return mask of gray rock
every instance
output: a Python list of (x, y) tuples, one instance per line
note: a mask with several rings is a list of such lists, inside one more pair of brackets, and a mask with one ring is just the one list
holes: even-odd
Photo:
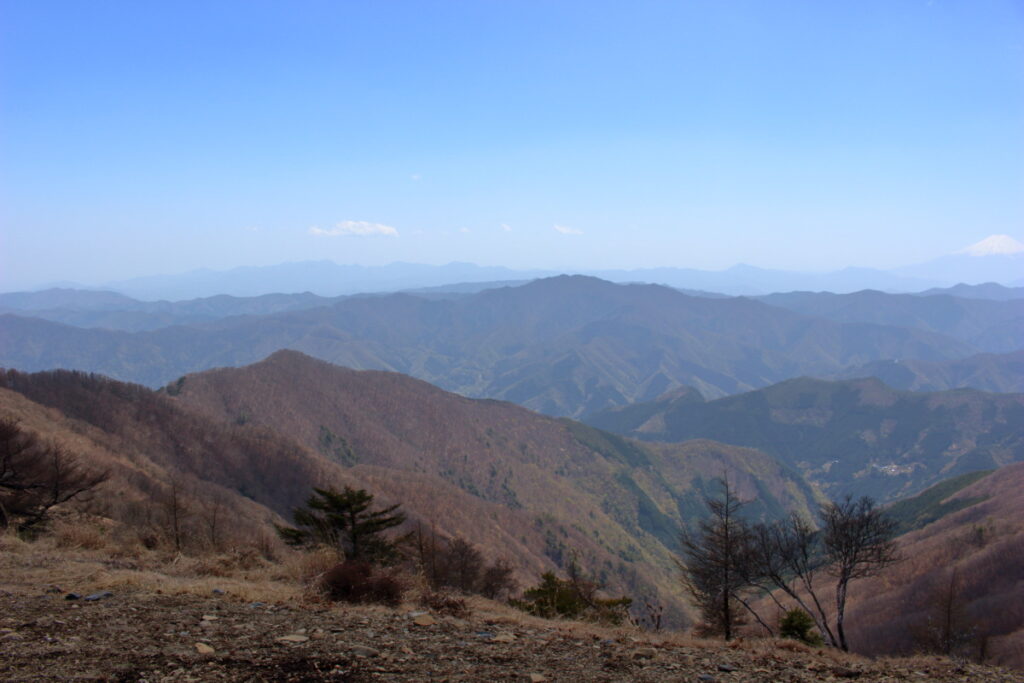
[(380, 651), (372, 647), (360, 645), (357, 645), (350, 648), (350, 653), (357, 657), (372, 658), (380, 656)]
[(78, 600), (81, 598), (80, 594), (79, 594), (72, 592), (65, 595), (65, 600)]
[(84, 598), (85, 601), (99, 601), (113, 596), (113, 593), (109, 591), (104, 591), (95, 593), (89, 595)]

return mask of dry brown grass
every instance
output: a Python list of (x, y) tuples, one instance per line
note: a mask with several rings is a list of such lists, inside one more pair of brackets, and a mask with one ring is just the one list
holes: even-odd
[(0, 534), (0, 589), (42, 591), (54, 585), (67, 592), (88, 593), (103, 590), (127, 589), (163, 594), (209, 595), (215, 588), (238, 600), (277, 603), (301, 601), (305, 592), (300, 584), (282, 579), (280, 567), (245, 552), (195, 558), (145, 551), (129, 559), (112, 557), (105, 550), (110, 540), (100, 535), (105, 543), (99, 548), (91, 548), (78, 543), (69, 545), (69, 541), (89, 534), (72, 524), (65, 533), (48, 535), (34, 542), (27, 542), (8, 532)]

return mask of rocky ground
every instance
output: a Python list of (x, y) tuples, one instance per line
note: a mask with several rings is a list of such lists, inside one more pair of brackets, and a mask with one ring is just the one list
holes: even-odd
[(753, 641), (730, 646), (675, 637), (597, 629), (583, 626), (517, 618), (513, 615), (479, 613), (455, 617), (407, 609), (249, 603), (228, 591), (206, 595), (166, 594), (124, 588), (66, 599), (73, 586), (13, 586), (0, 579), (0, 680), (234, 681), (239, 680), (307, 681), (688, 681), (701, 682), (858, 680), (863, 681), (1022, 681), (1021, 673), (935, 659), (874, 661), (813, 650), (789, 642)]
[(782, 682), (845, 680), (872, 681), (1024, 681), (1021, 672), (931, 658), (877, 661), (785, 640), (709, 641), (674, 633), (655, 633), (539, 619), (483, 598), (468, 599), (463, 612), (438, 612), (453, 605), (435, 601), (431, 610), (413, 601), (398, 607), (334, 605), (302, 586), (323, 568), (315, 556), (300, 554), (274, 562), (259, 560), (246, 553), (197, 558), (164, 555), (99, 543), (83, 548), (83, 536), (57, 534), (30, 544), (0, 533), (0, 681), (106, 680), (111, 681), (523, 681), (686, 681), (696, 683)]

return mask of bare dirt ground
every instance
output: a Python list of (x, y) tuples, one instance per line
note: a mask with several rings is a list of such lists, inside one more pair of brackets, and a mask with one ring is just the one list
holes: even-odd
[[(69, 555), (57, 564), (58, 551), (45, 552), (0, 544), (0, 680), (221, 681), (693, 681), (698, 683), (756, 681), (1023, 681), (1022, 673), (933, 658), (875, 661), (784, 641), (757, 640), (728, 645), (678, 636), (532, 619), (493, 603), (473, 602), (473, 611), (461, 618), (424, 612), (412, 604), (399, 608), (335, 606), (303, 598), (301, 590), (227, 576), (186, 580), (171, 573), (144, 572), (123, 561)], [(80, 598), (66, 599), (74, 591)]]

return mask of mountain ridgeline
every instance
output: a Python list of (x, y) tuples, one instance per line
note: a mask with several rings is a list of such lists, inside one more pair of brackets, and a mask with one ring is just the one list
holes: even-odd
[[(883, 324), (873, 320), (831, 320), (744, 298), (696, 297), (658, 285), (618, 285), (586, 276), (560, 276), (516, 286), (442, 297), (402, 294), (321, 301), (310, 295), (239, 302), (205, 300), (175, 309), (184, 316), (221, 315), (228, 309), (242, 314), (135, 332), (71, 326), (37, 318), (30, 309), (0, 316), (0, 364), (28, 371), (61, 368), (84, 370), (157, 388), (190, 372), (255, 363), (278, 349), (291, 348), (345, 367), (399, 371), (467, 396), (505, 399), (547, 414), (576, 417), (655, 398), (679, 386), (693, 386), (709, 398), (750, 391), (799, 375), (832, 376), (875, 362), (909, 358), (932, 363), (962, 362), (983, 350), (977, 345), (988, 339), (998, 349), (1011, 346), (1019, 301), (957, 300), (956, 310), (971, 310), (970, 324), (952, 325), (941, 315), (891, 316)], [(927, 309), (948, 296), (900, 298), (900, 310), (913, 305)], [(961, 373), (981, 389), (992, 389), (990, 373)], [(892, 324), (902, 320), (918, 321), (908, 327)]]

